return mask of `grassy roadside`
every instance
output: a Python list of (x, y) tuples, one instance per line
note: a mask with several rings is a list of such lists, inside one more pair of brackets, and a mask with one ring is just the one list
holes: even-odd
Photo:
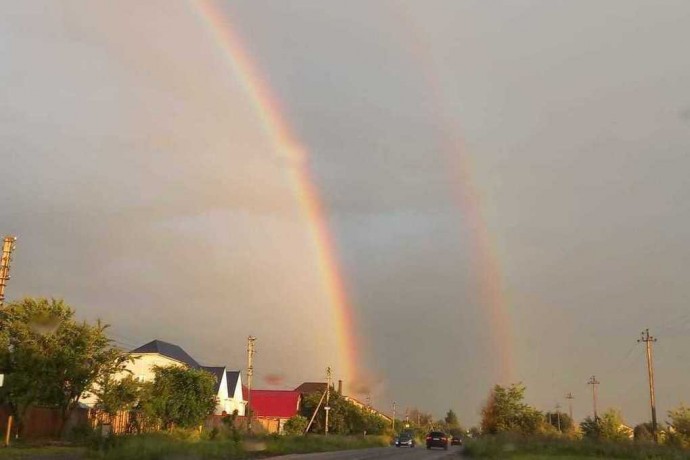
[(496, 459), (531, 460), (562, 459), (568, 460), (601, 459), (663, 460), (690, 460), (690, 451), (644, 443), (626, 442), (611, 442), (545, 437), (524, 438), (513, 436), (496, 436), (470, 440), (465, 443), (465, 456), (481, 459), (487, 458)]
[(52, 446), (43, 446), (39, 447), (31, 446), (21, 446), (17, 447), (0, 447), (0, 459), (29, 459), (74, 460), (83, 458), (88, 450), (84, 447)]
[(229, 460), (251, 458), (260, 458), (288, 454), (333, 451), (388, 446), (388, 438), (373, 436), (364, 437), (332, 436), (327, 437), (318, 435), (302, 436), (265, 436), (238, 441), (228, 440), (182, 439), (162, 433), (132, 436), (118, 438), (108, 447), (91, 453), (88, 458), (112, 460), (117, 459), (125, 460), (134, 459), (149, 460), (176, 459), (225, 459)]
[(101, 459), (106, 460), (181, 460), (220, 459), (227, 460), (261, 458), (290, 454), (347, 450), (387, 446), (389, 442), (388, 438), (377, 436), (341, 436), (331, 435), (327, 437), (320, 435), (298, 436), (264, 436), (236, 441), (229, 439), (203, 439), (196, 437), (182, 437), (165, 433), (116, 437), (105, 443), (99, 443), (96, 438), (91, 448), (83, 447), (53, 446), (19, 446), (7, 448), (0, 448), (0, 459), (79, 460)]

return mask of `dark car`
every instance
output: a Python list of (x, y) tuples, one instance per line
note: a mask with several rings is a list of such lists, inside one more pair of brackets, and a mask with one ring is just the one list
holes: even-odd
[(427, 449), (431, 449), (433, 447), (438, 447), (443, 448), (447, 450), (448, 448), (448, 436), (444, 432), (436, 431), (431, 431), (426, 437), (426, 445)]
[(463, 445), (463, 442), (461, 437), (457, 436), (453, 436), (451, 439), (451, 445), (456, 445), (460, 446)]
[(414, 437), (409, 434), (403, 433), (396, 438), (395, 443), (396, 447), (406, 446), (409, 447), (415, 447), (416, 443), (414, 439)]

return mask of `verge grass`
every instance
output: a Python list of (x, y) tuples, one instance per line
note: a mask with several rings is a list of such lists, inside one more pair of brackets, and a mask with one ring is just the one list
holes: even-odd
[(300, 436), (265, 436), (246, 438), (238, 441), (230, 439), (204, 439), (192, 436), (186, 437), (175, 434), (156, 433), (150, 434), (116, 437), (94, 449), (90, 457), (101, 459), (173, 460), (198, 459), (227, 459), (227, 460), (268, 457), (277, 455), (380, 447), (388, 445), (387, 438), (375, 436), (357, 437), (331, 435), (327, 437), (318, 435)]
[(466, 440), (464, 455), (475, 458), (485, 458), (527, 460), (549, 459), (554, 458), (575, 460), (596, 458), (603, 459), (661, 460), (690, 460), (690, 451), (667, 446), (658, 446), (653, 444), (629, 441), (619, 442), (594, 441), (585, 439), (581, 440), (553, 437), (486, 436), (478, 439)]

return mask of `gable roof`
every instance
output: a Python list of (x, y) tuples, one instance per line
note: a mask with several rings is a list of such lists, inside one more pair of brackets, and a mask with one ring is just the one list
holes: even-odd
[(176, 345), (156, 339), (131, 351), (131, 353), (156, 353), (185, 364), (190, 367), (198, 370), (200, 367), (199, 363), (190, 356), (187, 352), (177, 345)]
[(294, 391), (304, 394), (322, 393), (326, 391), (327, 387), (327, 383), (323, 382), (304, 382), (296, 388), (295, 387)]
[[(226, 371), (226, 378), (228, 395), (230, 398), (234, 397), (235, 391), (237, 385), (238, 379), (240, 379), (240, 371)], [(242, 397), (244, 400), (244, 391), (242, 391)]]
[(207, 366), (203, 366), (200, 368), (212, 374), (216, 379), (215, 389), (215, 393), (218, 394), (219, 392), (224, 373), (225, 373), (225, 367)]
[(256, 416), (265, 417), (290, 418), (298, 414), (301, 397), (301, 393), (296, 391), (282, 390), (255, 390), (251, 389), (251, 408)]

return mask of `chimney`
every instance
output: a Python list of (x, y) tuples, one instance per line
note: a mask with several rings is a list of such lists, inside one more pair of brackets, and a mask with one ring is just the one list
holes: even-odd
[(340, 378), (338, 381), (338, 394), (342, 395), (342, 381)]

